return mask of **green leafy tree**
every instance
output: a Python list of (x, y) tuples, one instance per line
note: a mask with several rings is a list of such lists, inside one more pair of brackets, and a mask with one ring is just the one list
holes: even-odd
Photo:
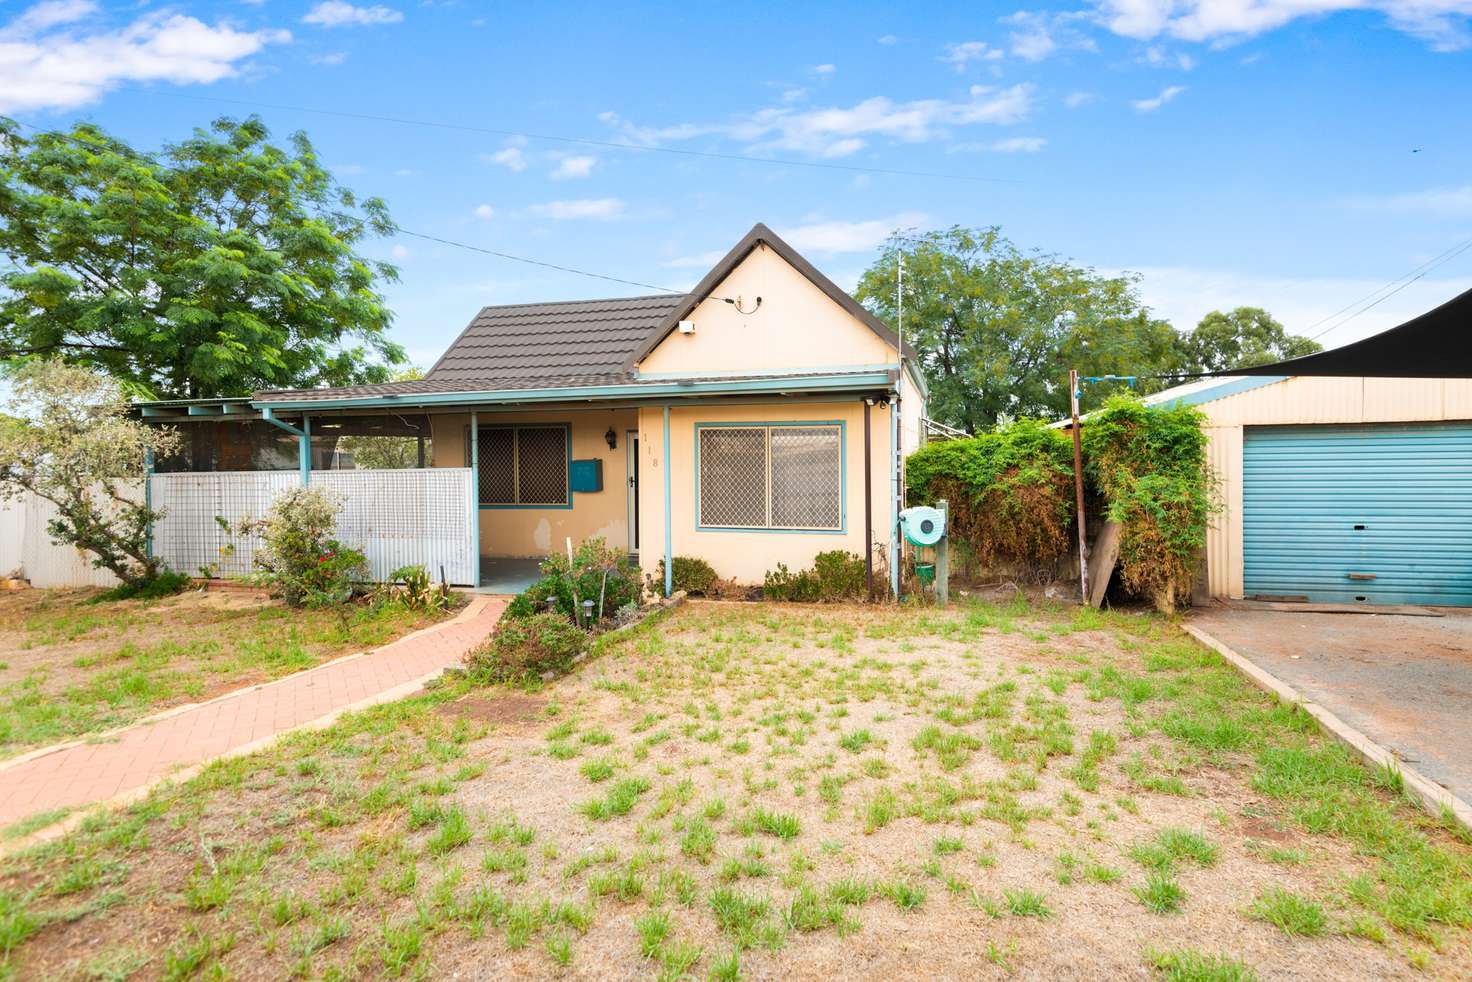
[(52, 539), (93, 553), (93, 566), (110, 570), (127, 587), (138, 589), (152, 583), (166, 570), (161, 560), (148, 549), (149, 529), (163, 514), (147, 507), (140, 486), (147, 454), (166, 455), (178, 447), (176, 431), (147, 425), (129, 416), (127, 399), (117, 382), (88, 368), (66, 364), (57, 359), (36, 359), (19, 366), (11, 375), (10, 419), (0, 429), (0, 498), (18, 498), (30, 492), (56, 505), (57, 515), (47, 526)]
[[(1083, 375), (1154, 375), (1179, 369), (1178, 337), (1167, 322), (1152, 317), (1137, 295), (1135, 276), (1106, 276), (1050, 254), (1020, 252), (996, 227), (977, 229), (957, 227), (912, 238), (895, 237), (861, 279), (855, 296), (892, 327), (896, 322), (896, 264), (901, 253), (905, 261), (905, 339), (917, 352), (929, 385), (928, 412), (937, 420), (977, 432), (1008, 419), (1036, 416), (1056, 418), (1068, 412), (1067, 372), (1076, 367)], [(1084, 389), (1085, 408), (1101, 404), (1120, 383), (1094, 384)], [(1157, 380), (1143, 379), (1142, 392), (1162, 387)]]
[(55, 357), (101, 369), (138, 393), (163, 397), (240, 396), (261, 388), (351, 384), (382, 381), (406, 356), (386, 335), (392, 317), (378, 288), (398, 276), (394, 266), (365, 260), (354, 250), (367, 236), (387, 234), (393, 228), (382, 200), (358, 198), (335, 183), (303, 133), (292, 136), (289, 149), (274, 145), (259, 118), (223, 119), (158, 153), (142, 153), (91, 124), (30, 136), (0, 117), (0, 251), (10, 267), (0, 274), (0, 358)]
[(1286, 359), (1315, 353), (1322, 350), (1322, 346), (1309, 338), (1288, 334), (1283, 325), (1261, 308), (1241, 306), (1228, 313), (1214, 311), (1206, 315), (1193, 331), (1183, 337), (1181, 344), (1186, 372), (1219, 372), (1268, 364)]

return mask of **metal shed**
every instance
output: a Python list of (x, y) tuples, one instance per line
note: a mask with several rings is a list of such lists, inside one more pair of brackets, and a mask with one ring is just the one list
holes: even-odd
[(1207, 538), (1207, 578), (1210, 594), (1221, 597), (1295, 597), (1321, 602), (1377, 604), (1397, 603), (1472, 606), (1472, 379), (1279, 376), (1207, 378), (1154, 395), (1148, 402), (1193, 404), (1205, 413), (1211, 461), (1218, 476), (1224, 506)]

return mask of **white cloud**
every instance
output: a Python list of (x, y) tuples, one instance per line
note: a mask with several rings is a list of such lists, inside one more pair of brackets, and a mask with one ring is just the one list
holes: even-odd
[(922, 143), (942, 137), (951, 128), (987, 124), (1009, 125), (1030, 117), (1036, 96), (1032, 85), (1025, 83), (1003, 88), (972, 86), (967, 100), (950, 101), (931, 98), (898, 103), (886, 97), (873, 97), (850, 107), (819, 107), (798, 109), (789, 106), (766, 108), (729, 122), (639, 128), (611, 112), (599, 118), (618, 127), (628, 140), (652, 145), (710, 135), (721, 135), (738, 141), (757, 151), (796, 151), (824, 158), (844, 157), (866, 147), (870, 138), (881, 137), (908, 143)]
[(985, 61), (992, 62), (1005, 58), (1004, 52), (991, 46), (987, 42), (974, 40), (964, 42), (948, 43), (940, 60), (953, 66), (958, 72), (966, 70), (971, 64)]
[(390, 251), (390, 257), (396, 262), (402, 262), (412, 257), (412, 253), (409, 248), (401, 244), (395, 244)]
[(504, 166), (515, 173), (525, 170), (527, 166), (527, 161), (523, 150), (516, 146), (510, 146), (487, 156), (483, 159)]
[(396, 23), (403, 20), (403, 13), (383, 5), (356, 6), (343, 0), (325, 0), (316, 5), (302, 18), (302, 22), (325, 27), (366, 26)]
[(1006, 154), (1039, 152), (1046, 146), (1047, 140), (1041, 137), (1014, 137), (990, 141), (977, 141), (957, 143), (946, 147), (949, 153), (1002, 153)]
[(784, 90), (779, 97), (783, 103), (791, 104), (803, 101), (807, 95), (807, 89), (799, 87), (795, 87)]
[(95, 4), (81, 0), (56, 0), (32, 6), (0, 29), (0, 111), (75, 108), (92, 102), (123, 83), (142, 81), (162, 81), (180, 85), (209, 83), (238, 74), (240, 62), (271, 44), (290, 41), (290, 32), (275, 30), (241, 31), (223, 22), (211, 26), (191, 16), (163, 11), (147, 14), (118, 29), (98, 29)]
[(1132, 104), (1136, 111), (1144, 113), (1155, 111), (1174, 99), (1186, 90), (1183, 86), (1169, 86), (1161, 90), (1159, 94), (1154, 97), (1132, 101)]
[(1468, 30), (1468, 18), (1472, 16), (1472, 0), (1095, 0), (1100, 18), (1112, 32), (1145, 41), (1164, 35), (1190, 41), (1230, 41), (1256, 36), (1300, 18), (1351, 10), (1373, 10), (1382, 13), (1396, 29), (1424, 39), (1436, 51), (1462, 50), (1472, 44), (1472, 36)]
[(662, 263), (663, 267), (676, 269), (693, 268), (707, 270), (711, 268), (724, 257), (725, 252), (720, 250), (714, 250), (703, 253), (676, 257)]
[(877, 43), (881, 45), (890, 46), (899, 43), (900, 39), (898, 36), (891, 34), (887, 34), (877, 38)]
[(553, 179), (559, 180), (568, 179), (581, 179), (589, 177), (598, 161), (597, 156), (585, 155), (572, 155), (562, 157), (559, 161), (557, 167), (548, 175)]
[(1347, 204), (1358, 210), (1448, 220), (1464, 219), (1472, 215), (1472, 184), (1456, 187), (1447, 187), (1375, 196), (1358, 196), (1347, 200)]
[(336, 67), (344, 64), (348, 57), (348, 53), (339, 51), (337, 52), (332, 52), (317, 56), (312, 59), (312, 63), (332, 67)]
[(489, 204), (480, 204), (473, 211), (474, 216), (483, 220), (490, 220), (494, 218), (495, 214), (495, 209)]
[(584, 219), (608, 221), (622, 217), (625, 205), (621, 199), (615, 198), (561, 200), (531, 206), (531, 214), (556, 220), (571, 220)]
[[(1311, 336), (1325, 330), (1345, 315), (1324, 320), (1352, 302), (1383, 288), (1385, 279), (1338, 277), (1288, 278), (1223, 270), (1180, 267), (1147, 268), (1136, 270), (1142, 277), (1139, 287), (1144, 302), (1179, 330), (1190, 330), (1211, 310), (1228, 310), (1241, 305), (1259, 306), (1269, 311), (1292, 333)], [(1440, 304), (1472, 286), (1472, 276), (1421, 279), (1319, 339), (1327, 347), (1334, 347), (1391, 328)]]
[(1097, 96), (1095, 93), (1083, 91), (1077, 91), (1069, 94), (1062, 100), (1066, 108), (1073, 109), (1079, 108), (1092, 102), (1097, 100)]
[(1077, 29), (1077, 24), (1087, 16), (1079, 13), (1056, 13), (1022, 10), (1001, 18), (999, 22), (1010, 27), (1009, 48), (1012, 55), (1028, 62), (1042, 61), (1062, 49), (1097, 50), (1095, 43)]
[(814, 66), (812, 70), (813, 73), (820, 76), (830, 76), (836, 72), (836, 65), (829, 63), (825, 63)]
[(897, 229), (905, 229), (926, 224), (929, 216), (916, 212), (906, 212), (874, 220), (850, 222), (836, 221), (820, 221), (778, 230), (781, 237), (799, 251), (821, 254), (827, 254), (871, 251), (879, 246)]

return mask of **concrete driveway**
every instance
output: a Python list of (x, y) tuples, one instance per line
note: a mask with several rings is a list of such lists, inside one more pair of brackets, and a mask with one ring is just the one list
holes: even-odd
[(1388, 614), (1303, 612), (1236, 601), (1232, 605), (1207, 607), (1190, 615), (1193, 624), (1331, 712), (1466, 802), (1472, 805), (1472, 610), (1440, 608), (1441, 617)]

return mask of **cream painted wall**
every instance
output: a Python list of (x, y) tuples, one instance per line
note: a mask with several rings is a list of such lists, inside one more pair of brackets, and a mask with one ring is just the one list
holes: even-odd
[[(603, 491), (594, 493), (573, 493), (573, 508), (481, 508), (480, 513), (480, 555), (490, 557), (540, 556), (561, 548), (569, 535), (576, 544), (588, 537), (601, 536), (612, 546), (625, 548), (629, 540), (626, 432), (637, 427), (636, 410), (555, 411), (478, 414), (481, 425), (516, 423), (570, 423), (572, 459), (601, 459), (603, 463)], [(469, 414), (432, 415), (434, 466), (465, 467), (465, 430), (469, 423)], [(617, 432), (617, 449), (610, 451), (604, 435), (610, 426)]]
[[(638, 365), (640, 375), (689, 374), (796, 369), (814, 369), (894, 363), (894, 349), (846, 311), (768, 247), (760, 244), (690, 315), (696, 326), (694, 335), (671, 334)], [(741, 298), (743, 309), (751, 309), (759, 295), (763, 304), (752, 314), (743, 314), (717, 297)]]
[(1211, 462), (1218, 475), (1224, 508), (1216, 517), (1207, 539), (1208, 589), (1213, 596), (1239, 598), (1243, 597), (1243, 447), (1245, 426), (1422, 422), (1472, 420), (1472, 379), (1402, 379), (1295, 377), (1199, 405), (1208, 418), (1205, 428)]
[[(815, 553), (836, 549), (864, 554), (863, 405), (857, 399), (840, 403), (782, 401), (741, 406), (677, 406), (671, 409), (671, 461), (663, 460), (663, 411), (656, 406), (640, 410), (641, 454), (640, 492), (642, 531), (641, 565), (651, 577), (664, 556), (664, 467), (671, 467), (672, 537), (674, 555), (700, 557), (709, 562), (720, 576), (757, 585), (780, 561), (795, 571), (810, 566)], [(698, 529), (695, 510), (695, 428), (697, 423), (784, 422), (793, 421), (840, 421), (844, 423), (846, 491), (844, 532), (840, 533), (714, 531)], [(871, 408), (873, 533), (876, 543), (876, 577), (882, 585), (882, 556), (887, 549), (892, 518), (889, 477), (890, 447), (889, 410), (877, 405)]]

